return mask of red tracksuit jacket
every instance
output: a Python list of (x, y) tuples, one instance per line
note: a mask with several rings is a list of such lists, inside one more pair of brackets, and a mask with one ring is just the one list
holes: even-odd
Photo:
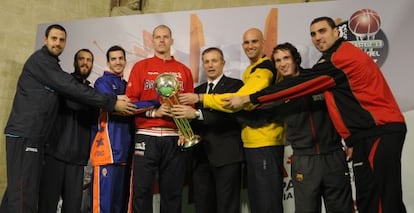
[(321, 92), (325, 92), (324, 93), (329, 114), (337, 130), (348, 146), (352, 146), (353, 143), (364, 137), (375, 136), (387, 131), (400, 131), (405, 121), (396, 101), (380, 69), (374, 61), (364, 52), (349, 42), (339, 39), (320, 59), (317, 64), (313, 66), (312, 71), (298, 77), (287, 79), (279, 84), (273, 85), (250, 96), (251, 102), (255, 104), (259, 103), (264, 104), (279, 100), (285, 100)]

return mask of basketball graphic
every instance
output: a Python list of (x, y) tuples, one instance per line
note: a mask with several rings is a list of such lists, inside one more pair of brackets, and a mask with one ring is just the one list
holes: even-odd
[(341, 22), (337, 24), (341, 37), (350, 42), (361, 49), (369, 55), (381, 67), (387, 57), (388, 53), (388, 40), (385, 34), (381, 28), (381, 19), (380, 14), (376, 11), (372, 9), (364, 8), (366, 9), (360, 9), (352, 13), (348, 20), (343, 20), (339, 17), (334, 21)]
[(368, 37), (368, 39), (372, 39), (376, 36), (375, 35), (380, 29), (381, 22), (379, 14), (375, 11), (371, 9), (361, 9), (352, 14), (349, 21), (348, 22), (348, 26), (350, 30), (353, 34), (361, 39)]

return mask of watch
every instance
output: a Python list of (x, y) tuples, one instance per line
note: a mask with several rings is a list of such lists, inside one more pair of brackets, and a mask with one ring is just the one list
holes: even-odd
[(200, 109), (196, 109), (195, 112), (195, 117), (196, 119), (200, 118), (201, 114), (201, 110)]

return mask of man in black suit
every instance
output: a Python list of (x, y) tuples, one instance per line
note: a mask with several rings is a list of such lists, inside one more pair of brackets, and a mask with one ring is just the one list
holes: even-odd
[[(172, 108), (172, 112), (179, 118), (184, 118), (193, 119), (191, 123), (195, 132), (201, 136), (201, 144), (195, 147), (193, 151), (194, 155), (193, 181), (194, 187), (195, 205), (197, 213), (240, 213), (241, 167), (244, 155), (241, 138), (241, 126), (234, 117), (234, 114), (227, 113), (206, 108), (199, 102), (194, 110), (191, 106), (185, 105), (176, 105)], [(223, 73), (225, 62), (221, 49), (213, 47), (204, 50), (202, 54), (202, 60), (204, 71), (207, 77), (208, 81), (195, 88), (195, 93), (199, 94), (210, 93), (230, 93), (238, 91), (243, 84), (241, 80), (226, 77)]]

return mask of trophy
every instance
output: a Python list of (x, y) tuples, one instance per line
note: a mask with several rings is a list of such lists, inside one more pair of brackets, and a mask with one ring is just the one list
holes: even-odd
[[(179, 104), (178, 97), (177, 99), (177, 94), (179, 90), (179, 83), (177, 79), (173, 74), (167, 73), (162, 74), (158, 75), (155, 81), (155, 88), (157, 93), (162, 97), (164, 101), (167, 101), (170, 105)], [(199, 143), (201, 138), (197, 135), (195, 135), (189, 123), (188, 119), (184, 118), (176, 118), (173, 114), (172, 117), (181, 135), (184, 137), (185, 141), (183, 148), (189, 148)]]

